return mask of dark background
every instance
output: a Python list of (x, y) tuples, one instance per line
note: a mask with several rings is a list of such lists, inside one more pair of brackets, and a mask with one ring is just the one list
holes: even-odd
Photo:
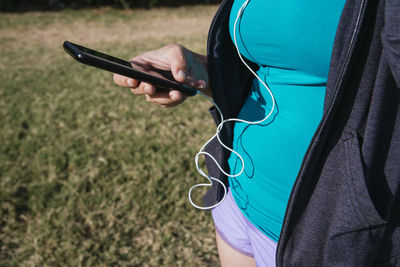
[(150, 8), (158, 6), (174, 6), (198, 4), (213, 4), (221, 2), (220, 0), (0, 0), (0, 11), (16, 12), (37, 10), (41, 11), (52, 10), (59, 10), (65, 8), (85, 8), (92, 7), (109, 6), (126, 9), (131, 8)]

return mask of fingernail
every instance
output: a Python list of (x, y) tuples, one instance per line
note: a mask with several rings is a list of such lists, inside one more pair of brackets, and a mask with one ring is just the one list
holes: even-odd
[(184, 70), (180, 70), (179, 69), (178, 74), (179, 79), (184, 80), (186, 80), (186, 74)]
[(180, 98), (179, 95), (174, 92), (172, 92), (171, 91), (170, 96), (173, 101), (177, 101), (181, 99)]
[(126, 82), (129, 87), (133, 87), (134, 86), (134, 82), (133, 79), (127, 79), (127, 81)]
[(197, 82), (198, 88), (202, 89), (206, 87), (206, 82), (203, 80), (198, 80)]

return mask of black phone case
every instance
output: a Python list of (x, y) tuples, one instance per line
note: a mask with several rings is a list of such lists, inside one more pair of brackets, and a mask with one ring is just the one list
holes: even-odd
[[(166, 90), (175, 89), (181, 91), (184, 95), (193, 96), (197, 94), (197, 90), (191, 86), (184, 85), (172, 80), (166, 80), (135, 69), (131, 66), (130, 62), (81, 46), (67, 41), (65, 41), (63, 45), (66, 52), (76, 60), (81, 63), (115, 73), (141, 81), (150, 83), (159, 88)], [(172, 75), (166, 75), (166, 71), (160, 71), (160, 74), (166, 76), (170, 79), (173, 79)]]

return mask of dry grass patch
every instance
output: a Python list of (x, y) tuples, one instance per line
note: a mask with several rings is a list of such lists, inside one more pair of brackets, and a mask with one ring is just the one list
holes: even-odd
[[(121, 11), (117, 12), (114, 10), (102, 9), (95, 12), (96, 16), (95, 20), (90, 20), (84, 11), (76, 11), (78, 14), (68, 12), (64, 13), (60, 13), (58, 18), (53, 14), (49, 14), (48, 21), (42, 19), (47, 13), (30, 13), (21, 15), (9, 14), (4, 14), (0, 20), (9, 21), (26, 20), (32, 15), (34, 23), (30, 24), (18, 25), (14, 27), (0, 27), (0, 34), (3, 48), (18, 49), (23, 47), (36, 46), (52, 47), (58, 46), (65, 40), (72, 40), (89, 45), (104, 45), (104, 43), (123, 43), (148, 42), (149, 39), (160, 40), (167, 38), (183, 39), (187, 37), (198, 36), (204, 38), (207, 33), (211, 20), (216, 8), (199, 6), (200, 7), (173, 9), (168, 8), (153, 10), (143, 10)], [(93, 13), (93, 11), (88, 10), (87, 12)], [(35, 20), (42, 20), (42, 23)], [(121, 19), (117, 18), (121, 15)], [(83, 15), (81, 18), (79, 14)]]
[(198, 97), (188, 100), (176, 109), (161, 109), (112, 84), (111, 74), (77, 64), (60, 48), (64, 40), (76, 41), (123, 58), (172, 42), (179, 42), (199, 52), (205, 52), (206, 36), (211, 18), (217, 7), (196, 6), (183, 8), (125, 11), (108, 9), (16, 14), (1, 14), (0, 19), (0, 121), (2, 128), (0, 136), (0, 265), (65, 266), (218, 266), (212, 221), (209, 213), (197, 211), (188, 204), (187, 192), (192, 184), (203, 181), (195, 171), (193, 157), (199, 148), (212, 134), (215, 127), (207, 112), (210, 103)]

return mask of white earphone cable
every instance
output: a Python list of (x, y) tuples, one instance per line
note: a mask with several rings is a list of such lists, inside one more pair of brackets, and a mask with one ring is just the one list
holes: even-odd
[[(243, 157), (236, 151), (224, 144), (220, 138), (219, 134), (221, 131), (225, 123), (230, 122), (241, 122), (253, 125), (262, 123), (268, 119), (272, 114), (275, 108), (275, 99), (272, 92), (268, 86), (248, 65), (244, 60), (241, 55), (237, 44), (236, 35), (236, 27), (239, 20), (245, 8), (250, 0), (246, 0), (242, 5), (239, 10), (234, 24), (233, 35), (234, 43), (239, 57), (242, 62), (249, 70), (260, 82), (268, 91), (271, 97), (272, 101), (272, 106), (270, 111), (266, 117), (261, 120), (253, 122), (235, 118), (224, 119), (221, 111), (217, 104), (209, 97), (202, 92), (198, 91), (199, 94), (205, 97), (214, 104), (220, 115), (221, 121), (216, 129), (216, 133), (204, 144), (195, 157), (195, 162), (196, 168), (200, 175), (206, 178), (210, 182), (208, 183), (197, 184), (191, 187), (188, 193), (188, 198), (192, 206), (198, 209), (204, 210), (211, 209), (219, 205), (225, 198), (227, 193), (227, 189), (224, 183), (218, 179), (207, 174), (200, 168), (199, 163), (199, 159), (201, 155), (207, 156), (212, 159), (221, 172), (228, 177), (238, 177), (243, 173), (245, 165), (244, 162)], [(224, 171), (215, 158), (210, 154), (204, 151), (205, 147), (216, 137), (218, 141), (224, 148), (233, 153), (240, 159), (242, 166), (241, 170), (236, 174), (230, 174)], [(206, 186), (210, 187), (213, 183), (213, 180), (221, 184), (224, 190), (224, 195), (222, 199), (214, 205), (208, 206), (199, 206), (192, 201), (191, 193), (195, 188), (200, 187)]]

